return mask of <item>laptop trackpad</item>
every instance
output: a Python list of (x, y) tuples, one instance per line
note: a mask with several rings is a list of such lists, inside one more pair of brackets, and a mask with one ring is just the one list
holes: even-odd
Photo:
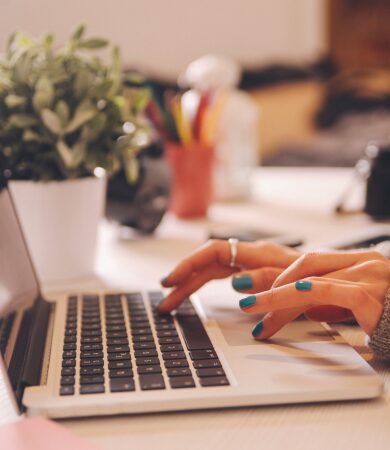
[[(251, 331), (257, 320), (261, 320), (259, 316), (251, 316), (241, 312), (237, 307), (225, 307), (207, 304), (203, 301), (202, 305), (207, 317), (215, 319), (225, 339), (230, 346), (235, 346), (258, 345), (251, 335)], [(330, 341), (334, 340), (332, 336), (320, 323), (309, 321), (305, 319), (298, 319), (288, 324), (272, 337), (272, 341), (276, 343), (285, 344), (294, 342), (311, 341)]]

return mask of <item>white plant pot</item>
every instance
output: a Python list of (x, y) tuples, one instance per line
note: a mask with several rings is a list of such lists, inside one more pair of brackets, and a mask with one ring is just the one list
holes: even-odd
[(98, 226), (104, 211), (106, 182), (105, 178), (88, 177), (72, 180), (45, 182), (23, 181), (16, 180), (10, 181), (9, 185), (29, 248), (40, 281), (51, 281), (78, 277), (93, 273)]

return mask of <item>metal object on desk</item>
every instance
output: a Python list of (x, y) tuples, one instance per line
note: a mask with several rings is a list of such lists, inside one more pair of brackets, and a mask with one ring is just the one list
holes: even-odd
[(164, 149), (161, 143), (156, 142), (142, 152), (139, 157), (140, 169), (140, 177), (136, 184), (133, 185), (128, 183), (123, 169), (112, 179), (108, 182), (106, 214), (107, 218), (125, 226), (131, 227), (144, 233), (152, 233), (157, 227), (161, 221), (168, 206), (171, 190), (171, 174), (167, 163), (163, 156)]
[[(364, 212), (375, 219), (386, 219), (390, 218), (390, 204), (389, 200), (390, 192), (390, 144), (369, 143), (366, 148), (365, 157), (359, 160), (355, 167), (355, 173), (352, 182), (343, 193), (335, 208), (335, 212), (339, 214)], [(349, 209), (346, 206), (348, 199), (357, 186), (366, 183), (364, 205), (362, 209), (358, 208)]]

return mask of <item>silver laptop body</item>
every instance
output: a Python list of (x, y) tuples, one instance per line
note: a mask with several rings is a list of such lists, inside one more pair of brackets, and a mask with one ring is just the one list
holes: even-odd
[(0, 348), (3, 363), (2, 376), (12, 389), (3, 389), (27, 415), (40, 415), (58, 418), (186, 410), (195, 409), (362, 399), (377, 397), (382, 393), (382, 381), (362, 358), (337, 334), (326, 325), (303, 321), (296, 321), (287, 326), (267, 343), (256, 343), (250, 336), (251, 318), (238, 311), (237, 302), (223, 282), (217, 282), (202, 290), (201, 296), (188, 299), (174, 315), (159, 315), (155, 307), (162, 298), (162, 292), (69, 292), (52, 299), (43, 299), (35, 273), (6, 184), (0, 178)]

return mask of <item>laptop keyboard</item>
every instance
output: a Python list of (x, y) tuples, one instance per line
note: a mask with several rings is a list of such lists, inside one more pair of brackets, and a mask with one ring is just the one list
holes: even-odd
[(162, 292), (148, 292), (146, 303), (141, 293), (70, 296), (68, 300), (59, 395), (91, 394), (172, 389), (189, 388), (230, 385), (225, 372), (202, 323), (189, 299), (185, 300), (174, 315), (158, 313), (157, 308), (163, 297)]
[(17, 313), (13, 312), (3, 318), (0, 318), (0, 352), (3, 356), (4, 355), (7, 347), (12, 328), (15, 318), (16, 314)]

